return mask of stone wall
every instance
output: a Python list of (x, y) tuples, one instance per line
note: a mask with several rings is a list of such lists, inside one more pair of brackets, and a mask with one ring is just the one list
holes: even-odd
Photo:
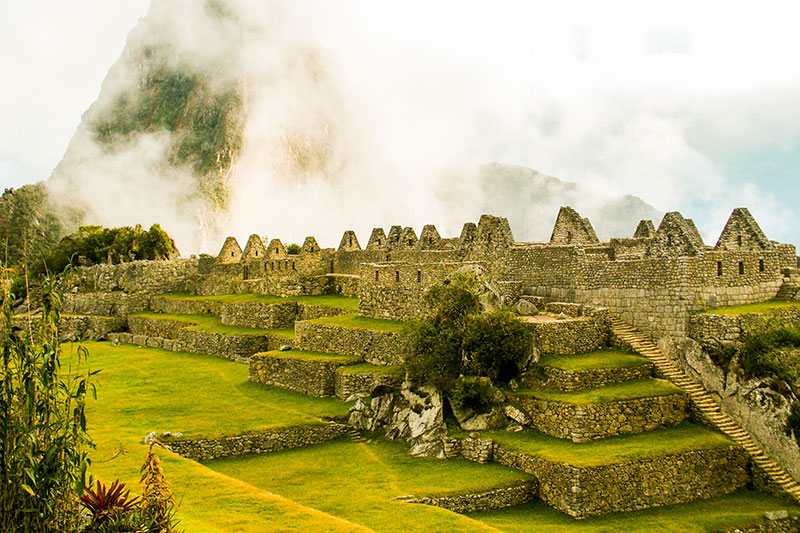
[(157, 313), (174, 314), (210, 314), (218, 316), (221, 314), (222, 306), (222, 302), (216, 301), (186, 300), (158, 297), (152, 297), (150, 300), (150, 310)]
[(76, 269), (75, 284), (87, 290), (109, 292), (113, 291), (159, 293), (190, 291), (200, 279), (197, 259), (176, 259), (161, 261), (137, 261), (114, 265), (102, 264)]
[(496, 444), (493, 451), (493, 460), (499, 464), (524, 471), (535, 476), (539, 481), (539, 497), (553, 507), (575, 518), (581, 519), (616, 512), (625, 512), (716, 497), (732, 492), (748, 483), (748, 458), (742, 449), (735, 445), (727, 447), (670, 454), (606, 465), (581, 467), (548, 461), (539, 457), (520, 453)]
[(295, 330), (296, 336), (294, 346), (301, 350), (353, 356), (373, 364), (382, 365), (397, 365), (403, 362), (403, 342), (401, 333), (363, 329), (354, 329), (303, 321), (295, 323)]
[[(59, 322), (59, 337), (61, 341), (96, 340), (102, 340), (107, 338), (115, 332), (124, 330), (126, 322), (124, 317), (116, 317), (85, 315), (71, 315), (61, 314)], [(30, 329), (36, 334), (41, 322), (41, 318), (38, 314), (31, 317), (20, 315), (13, 318), (13, 325), (24, 330)]]
[(583, 370), (564, 370), (560, 368), (545, 365), (537, 364), (534, 370), (529, 371), (523, 374), (520, 379), (524, 384), (538, 389), (570, 392), (585, 389), (598, 387), (610, 384), (648, 377), (653, 374), (654, 365), (646, 361), (639, 365), (626, 367), (598, 368)]
[(592, 352), (608, 344), (610, 325), (606, 313), (596, 316), (570, 317), (563, 318), (549, 317), (543, 318), (543, 314), (532, 317), (522, 317), (533, 331), (533, 342), (540, 354), (551, 354), (562, 355)]
[(433, 497), (409, 498), (402, 498), (407, 503), (422, 504), (441, 507), (456, 513), (467, 513), (506, 508), (525, 504), (536, 499), (538, 488), (537, 482), (531, 481), (507, 487), (501, 487), (486, 491)]
[(62, 311), (69, 314), (82, 315), (125, 316), (129, 314), (149, 310), (150, 296), (144, 293), (127, 293), (116, 291), (114, 292), (89, 292), (85, 293), (75, 292), (65, 292), (62, 297)]
[(254, 354), (249, 360), (249, 380), (288, 389), (318, 397), (333, 396), (335, 392), (336, 369), (346, 364), (351, 364), (356, 361), (344, 357), (316, 358), (309, 358), (299, 357), (291, 351), (282, 352), (278, 351)]
[(684, 393), (579, 405), (518, 395), (515, 398), (518, 403), (531, 417), (531, 426), (544, 433), (579, 443), (619, 435), (649, 431), (678, 424), (687, 418), (687, 399)]
[(177, 339), (181, 331), (192, 324), (186, 322), (164, 318), (153, 318), (138, 316), (128, 316), (128, 330), (134, 335), (138, 335), (152, 337), (158, 337), (170, 339)]
[(218, 438), (214, 439), (171, 439), (164, 442), (172, 451), (184, 457), (197, 461), (207, 461), (224, 457), (263, 453), (301, 447), (326, 442), (345, 435), (348, 430), (348, 426), (338, 423), (281, 428), (262, 433)]
[(800, 307), (755, 314), (746, 314), (738, 316), (732, 316), (709, 314), (701, 314), (692, 316), (689, 323), (688, 336), (705, 346), (738, 342), (743, 342), (748, 335), (769, 324), (771, 326), (800, 324)]
[(298, 305), (293, 302), (277, 304), (269, 304), (258, 302), (237, 302), (223, 304), (220, 315), (222, 324), (228, 325), (254, 328), (277, 329), (292, 327), (298, 312)]
[(371, 372), (366, 371), (354, 373), (349, 372), (345, 369), (340, 368), (335, 372), (334, 381), (334, 395), (344, 401), (354, 395), (370, 395), (376, 387), (381, 386), (395, 388), (399, 386), (403, 379), (403, 373), (398, 369), (397, 373)]

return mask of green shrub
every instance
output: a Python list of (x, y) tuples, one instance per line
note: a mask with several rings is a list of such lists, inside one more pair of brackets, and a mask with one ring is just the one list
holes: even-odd
[(471, 409), (476, 412), (486, 412), (491, 406), (492, 387), (488, 381), (475, 377), (465, 377), (456, 383), (449, 392), (448, 396), (454, 407), (458, 409)]
[(300, 254), (301, 250), (301, 246), (295, 243), (294, 243), (287, 245), (286, 250), (287, 254), (294, 255)]
[(800, 329), (782, 326), (775, 328), (753, 333), (747, 337), (743, 346), (739, 351), (739, 364), (746, 378), (759, 377), (777, 377), (793, 384), (798, 379), (797, 372), (797, 365), (792, 365), (775, 351), (785, 348), (791, 348), (800, 347)]
[(494, 380), (507, 381), (519, 374), (519, 363), (527, 356), (532, 344), (532, 332), (511, 313), (499, 310), (481, 314), (477, 291), (477, 282), (472, 274), (464, 274), (444, 284), (432, 287), (426, 295), (426, 299), (435, 313), (428, 318), (410, 323), (406, 330), (410, 339), (411, 352), (406, 359), (405, 368), (412, 382), (432, 385), (446, 391), (451, 389), (460, 375), (484, 376)]
[[(91, 442), (86, 430), (85, 406), (87, 393), (95, 390), (90, 378), (96, 371), (83, 375), (62, 371), (60, 362), (61, 350), (59, 340), (60, 293), (57, 283), (47, 278), (41, 286), (42, 303), (41, 322), (33, 332), (13, 327), (10, 297), (3, 298), (0, 334), (2, 349), (2, 369), (0, 389), (0, 472), (0, 531), (29, 532), (72, 531), (78, 516), (76, 496), (83, 491), (89, 461), (87, 455)], [(78, 352), (82, 358), (87, 356), (85, 349), (79, 347)]]

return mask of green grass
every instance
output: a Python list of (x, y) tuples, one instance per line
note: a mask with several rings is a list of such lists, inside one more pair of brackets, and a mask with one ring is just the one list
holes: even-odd
[(294, 339), (294, 332), (293, 328), (275, 329), (252, 328), (237, 326), (223, 325), (219, 317), (212, 315), (193, 314), (189, 315), (147, 312), (133, 313), (129, 316), (148, 318), (149, 319), (178, 321), (188, 323), (188, 329), (231, 335), (268, 335), (286, 340), (290, 340)]
[[(150, 431), (181, 431), (188, 437), (231, 435), (318, 422), (319, 417), (338, 417), (347, 415), (347, 404), (331, 398), (312, 398), (301, 394), (248, 381), (248, 370), (246, 366), (215, 357), (124, 345), (114, 347), (109, 343), (87, 342), (90, 368), (103, 370), (97, 375), (98, 399), (89, 401), (87, 415), (90, 432), (98, 447), (90, 454), (94, 461), (90, 472), (95, 476), (108, 482), (119, 478), (134, 490), (138, 490), (139, 470), (147, 448), (139, 442)], [(319, 531), (364, 531), (360, 527), (298, 503), (213, 472), (199, 464), (162, 450), (158, 452), (164, 463), (164, 470), (181, 505), (179, 516), (182, 530), (194, 533), (261, 532), (267, 523), (273, 529)], [(64, 344), (64, 362), (76, 352), (71, 345)]]
[(638, 366), (649, 362), (647, 359), (637, 354), (618, 350), (608, 349), (610, 350), (600, 350), (588, 353), (573, 355), (546, 355), (541, 357), (537, 364), (558, 368), (569, 371), (575, 371), (588, 370), (602, 368), (620, 368)]
[(367, 363), (361, 363), (342, 367), (341, 367), (336, 371), (345, 374), (350, 374), (367, 373), (389, 375), (402, 375), (403, 371), (401, 367), (396, 365), (375, 365)]
[(402, 332), (404, 323), (400, 321), (377, 319), (365, 317), (355, 314), (346, 314), (337, 316), (314, 319), (308, 322), (322, 325), (342, 327), (352, 329), (365, 329), (390, 332)]
[(659, 533), (725, 531), (733, 528), (767, 523), (763, 516), (765, 512), (786, 509), (794, 516), (798, 516), (800, 512), (797, 506), (762, 493), (740, 489), (732, 494), (712, 499), (627, 513), (618, 513), (577, 521), (559, 512), (540, 501), (513, 508), (470, 514), (471, 518), (484, 522), (500, 530), (510, 532), (526, 532), (557, 533), (568, 531), (592, 533), (643, 532)]
[(486, 526), (462, 516), (429, 506), (409, 504), (394, 500), (401, 495), (428, 496), (486, 490), (530, 479), (526, 474), (494, 464), (479, 465), (462, 459), (444, 460), (409, 457), (406, 445), (379, 437), (368, 443), (354, 443), (342, 440), (302, 449), (284, 451), (271, 454), (220, 459), (205, 464), (216, 471), (244, 481), (254, 486), (366, 526), (376, 531), (436, 531), (489, 530)]
[(653, 431), (607, 438), (585, 443), (576, 444), (568, 440), (550, 436), (531, 430), (516, 433), (504, 431), (481, 432), (481, 436), (490, 438), (507, 447), (527, 454), (536, 455), (548, 460), (578, 466), (596, 466), (698, 449), (705, 449), (734, 444), (726, 436), (700, 425), (685, 423), (679, 425)]
[(529, 396), (544, 400), (557, 401), (577, 405), (583, 405), (649, 397), (661, 396), (685, 392), (683, 390), (668, 381), (650, 378), (631, 380), (573, 392), (545, 391), (530, 389), (522, 389), (513, 394), (520, 396)]
[(282, 351), (275, 350), (273, 351), (257, 353), (252, 357), (273, 357), (313, 361), (330, 362), (340, 362), (346, 365), (352, 364), (361, 360), (352, 356), (298, 350), (294, 350)]
[(785, 301), (771, 300), (771, 301), (749, 304), (712, 309), (701, 310), (698, 314), (710, 314), (730, 316), (734, 317), (747, 314), (759, 314), (788, 309), (800, 308), (800, 302), (794, 301)]
[(250, 293), (202, 296), (185, 293), (168, 293), (156, 297), (172, 300), (197, 301), (210, 301), (228, 303), (242, 303), (251, 302), (271, 304), (300, 303), (306, 305), (314, 305), (339, 308), (354, 311), (358, 311), (358, 299), (339, 295), (298, 296), (288, 297), (282, 297)]

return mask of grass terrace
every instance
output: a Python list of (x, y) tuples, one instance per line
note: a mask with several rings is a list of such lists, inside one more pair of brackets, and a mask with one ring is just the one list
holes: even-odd
[(625, 435), (596, 440), (586, 443), (577, 443), (543, 434), (534, 430), (526, 430), (518, 433), (503, 431), (481, 432), (481, 436), (492, 439), (503, 446), (526, 454), (535, 455), (547, 460), (578, 466), (597, 466), (692, 450), (713, 448), (732, 445), (733, 441), (724, 435), (700, 425), (684, 423), (672, 427), (641, 433)]
[(188, 329), (224, 334), (227, 335), (270, 335), (281, 339), (290, 340), (294, 339), (294, 332), (293, 328), (277, 329), (249, 328), (247, 327), (224, 325), (219, 317), (212, 315), (202, 315), (200, 314), (188, 315), (147, 312), (133, 313), (129, 316), (160, 320), (168, 320), (188, 323)]
[(299, 304), (333, 307), (354, 311), (358, 311), (358, 299), (339, 295), (298, 296), (282, 297), (250, 293), (202, 296), (185, 293), (168, 293), (156, 297), (174, 300), (197, 301), (208, 301), (228, 303), (243, 303), (252, 302), (270, 304), (301, 303)]
[(531, 479), (527, 474), (495, 464), (480, 465), (462, 459), (444, 460), (409, 457), (406, 445), (374, 435), (371, 441), (357, 444), (344, 440), (335, 441), (301, 449), (287, 450), (265, 455), (223, 458), (205, 463), (209, 468), (269, 492), (280, 494), (297, 502), (363, 525), (377, 531), (489, 531), (487, 526), (463, 516), (430, 506), (408, 504), (394, 499), (400, 496), (429, 496), (487, 490)]
[(789, 309), (800, 308), (800, 302), (796, 301), (785, 301), (771, 300), (771, 301), (749, 304), (702, 310), (697, 314), (710, 314), (730, 316), (739, 316), (749, 314), (760, 314)]
[(361, 316), (357, 314), (346, 314), (337, 316), (314, 319), (307, 322), (316, 324), (342, 327), (352, 329), (364, 329), (389, 332), (402, 332), (404, 325), (402, 321), (369, 318)]
[(356, 363), (361, 360), (353, 356), (333, 354), (292, 349), (293, 350), (281, 351), (276, 350), (254, 354), (253, 357), (272, 357), (312, 361), (329, 362), (340, 362), (346, 365)]
[(670, 382), (665, 380), (650, 378), (645, 378), (615, 383), (599, 387), (571, 392), (545, 391), (530, 389), (521, 389), (513, 394), (520, 396), (530, 396), (538, 399), (555, 401), (577, 405), (584, 405), (640, 398), (662, 396), (673, 394), (683, 393), (683, 390)]
[(394, 365), (375, 365), (367, 363), (360, 363), (357, 364), (340, 367), (337, 371), (344, 374), (354, 374), (365, 373), (389, 375), (403, 375), (403, 370), (400, 366)]
[(800, 515), (798, 507), (787, 502), (762, 493), (740, 489), (732, 494), (712, 499), (627, 513), (618, 513), (577, 521), (559, 512), (540, 501), (513, 508), (470, 514), (471, 517), (506, 532), (523, 532), (560, 533), (565, 531), (587, 533), (643, 532), (654, 533), (725, 531), (767, 523), (763, 516), (765, 512), (786, 509), (794, 516)]
[(568, 371), (576, 371), (589, 370), (601, 368), (620, 368), (638, 366), (649, 362), (646, 358), (632, 352), (611, 349), (609, 350), (599, 350), (588, 353), (573, 355), (546, 355), (541, 357), (538, 364), (557, 368)]

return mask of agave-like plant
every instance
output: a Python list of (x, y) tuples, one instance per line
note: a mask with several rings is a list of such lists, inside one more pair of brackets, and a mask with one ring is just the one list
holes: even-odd
[(136, 510), (138, 507), (140, 497), (130, 497), (130, 490), (126, 489), (124, 483), (120, 483), (118, 480), (113, 482), (110, 486), (106, 486), (98, 480), (95, 489), (87, 488), (85, 492), (80, 499), (82, 506), (88, 510), (92, 515), (93, 523), (100, 523), (120, 515)]

